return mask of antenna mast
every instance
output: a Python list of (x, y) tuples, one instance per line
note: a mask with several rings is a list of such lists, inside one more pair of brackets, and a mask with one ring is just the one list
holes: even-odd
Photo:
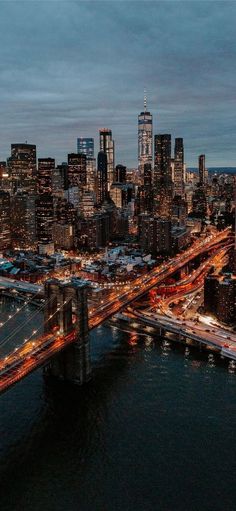
[(146, 112), (147, 108), (147, 92), (145, 87), (144, 89), (144, 112)]

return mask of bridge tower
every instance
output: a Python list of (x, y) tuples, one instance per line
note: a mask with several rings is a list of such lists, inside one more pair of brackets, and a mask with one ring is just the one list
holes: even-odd
[(61, 282), (56, 279), (51, 279), (45, 282), (45, 304), (44, 329), (45, 333), (50, 332), (54, 329), (61, 335), (66, 335), (73, 331), (76, 331), (76, 340), (53, 358), (45, 369), (46, 373), (58, 378), (62, 380), (78, 384), (82, 384), (90, 379), (91, 372), (90, 351), (88, 327), (87, 292), (88, 286), (78, 279), (74, 279), (68, 283)]

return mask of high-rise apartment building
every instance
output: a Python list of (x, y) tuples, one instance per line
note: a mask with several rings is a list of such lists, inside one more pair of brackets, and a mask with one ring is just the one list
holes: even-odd
[(77, 153), (86, 155), (87, 158), (94, 158), (94, 140), (93, 138), (79, 137), (81, 138), (77, 138)]
[(146, 94), (144, 97), (144, 110), (139, 114), (138, 119), (138, 166), (140, 175), (143, 176), (144, 172), (144, 165), (149, 163), (152, 167), (153, 155), (153, 130), (152, 117), (151, 113), (147, 109), (147, 105)]
[(99, 131), (100, 141), (100, 151), (106, 153), (107, 157), (107, 178), (108, 192), (115, 178), (114, 174), (115, 156), (115, 146), (114, 142), (112, 138), (112, 132), (110, 129), (104, 128)]
[(171, 134), (161, 134), (159, 135), (155, 135), (155, 156), (154, 175), (153, 179), (154, 195), (154, 209), (156, 213), (162, 218), (171, 218), (172, 210), (173, 186), (171, 170)]
[(183, 197), (184, 195), (184, 151), (183, 138), (176, 138), (175, 140), (174, 157), (174, 195), (180, 196)]

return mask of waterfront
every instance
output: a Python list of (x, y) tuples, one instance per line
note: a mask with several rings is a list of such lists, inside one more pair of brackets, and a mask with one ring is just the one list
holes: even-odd
[[(194, 351), (186, 355), (184, 347), (153, 342), (151, 338), (134, 336), (111, 328), (102, 327), (92, 334), (92, 352), (94, 367), (94, 379), (84, 388), (45, 384), (41, 369), (20, 382), (0, 399), (0, 440), (1, 511), (35, 510), (68, 511), (167, 510), (233, 510), (236, 496), (234, 470), (236, 450), (234, 438), (236, 423), (236, 375), (227, 373), (227, 366), (207, 361), (207, 354)], [(14, 313), (14, 302), (5, 302), (1, 307), (1, 318)], [(26, 336), (31, 328), (27, 327)]]

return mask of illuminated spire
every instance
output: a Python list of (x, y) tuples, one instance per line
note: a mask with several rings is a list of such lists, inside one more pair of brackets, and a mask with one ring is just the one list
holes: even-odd
[(144, 89), (144, 112), (146, 112), (147, 108), (147, 92), (145, 87)]

